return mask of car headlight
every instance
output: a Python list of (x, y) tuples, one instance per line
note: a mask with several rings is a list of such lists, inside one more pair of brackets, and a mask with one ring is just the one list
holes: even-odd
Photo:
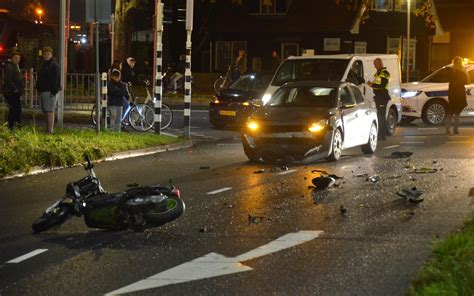
[(257, 99), (253, 99), (253, 100), (243, 102), (242, 105), (246, 107), (253, 105), (253, 106), (260, 107), (262, 105), (262, 101)]
[(308, 130), (312, 133), (317, 133), (321, 131), (325, 128), (326, 124), (326, 121), (319, 121), (321, 122), (312, 123), (308, 128)]
[(262, 101), (264, 105), (271, 99), (272, 95), (270, 94), (266, 94), (262, 97)]
[(259, 128), (259, 126), (257, 122), (251, 120), (249, 121), (248, 121), (246, 125), (249, 130), (254, 131), (258, 130)]
[(421, 94), (423, 92), (421, 91), (404, 91), (406, 92), (402, 92), (401, 97), (404, 98), (412, 98), (417, 96)]
[(215, 104), (219, 104), (220, 102), (218, 98), (219, 97), (214, 96), (212, 102)]

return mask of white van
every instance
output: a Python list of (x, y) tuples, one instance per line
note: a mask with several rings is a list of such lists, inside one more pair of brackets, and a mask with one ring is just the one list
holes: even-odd
[(394, 133), (397, 125), (401, 120), (402, 116), (401, 97), (401, 73), (399, 60), (397, 55), (379, 54), (367, 54), (363, 55), (347, 54), (341, 54), (339, 55), (324, 55), (289, 57), (280, 65), (268, 87), (262, 99), (265, 104), (268, 101), (273, 93), (282, 85), (288, 82), (301, 81), (336, 81), (351, 82), (359, 86), (366, 99), (373, 100), (374, 94), (372, 88), (367, 85), (367, 81), (373, 81), (376, 70), (372, 62), (377, 58), (382, 58), (384, 65), (391, 74), (388, 88), (391, 99), (387, 107), (387, 125), (389, 136)]

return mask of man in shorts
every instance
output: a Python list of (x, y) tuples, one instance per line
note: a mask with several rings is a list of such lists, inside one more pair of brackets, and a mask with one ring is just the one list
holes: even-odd
[(55, 116), (55, 112), (57, 101), (58, 93), (61, 88), (60, 83), (60, 71), (58, 63), (54, 59), (51, 47), (45, 47), (43, 50), (43, 57), (44, 61), (38, 73), (38, 78), (36, 86), (39, 96), (39, 103), (42, 110), (45, 115), (47, 122), (47, 133), (53, 133)]

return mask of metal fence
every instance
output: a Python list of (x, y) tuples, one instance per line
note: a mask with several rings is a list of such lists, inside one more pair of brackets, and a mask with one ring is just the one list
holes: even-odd
[[(96, 99), (95, 97), (96, 89), (96, 79), (95, 74), (68, 73), (65, 91), (64, 109), (67, 111), (85, 111), (92, 110)], [(31, 108), (38, 108), (38, 95), (35, 86), (37, 79), (37, 72), (34, 72), (32, 68), (28, 70), (22, 70), (22, 73), (25, 78), (25, 91), (21, 98), (23, 106)], [(0, 71), (0, 92), (3, 90), (4, 72), (2, 68)], [(4, 99), (3, 95), (0, 95), (0, 101), (4, 104)]]

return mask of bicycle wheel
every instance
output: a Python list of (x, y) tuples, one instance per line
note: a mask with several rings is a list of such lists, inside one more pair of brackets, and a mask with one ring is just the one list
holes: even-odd
[[(91, 119), (94, 126), (96, 125), (96, 107), (95, 104), (91, 112)], [(110, 127), (110, 115), (111, 113), (109, 108), (107, 106), (107, 126)], [(102, 126), (103, 124), (104, 117), (102, 113), (101, 118)]]
[(164, 104), (162, 104), (161, 113), (161, 130), (163, 130), (169, 127), (171, 124), (173, 120), (173, 114), (172, 110), (168, 105)]
[(131, 109), (128, 116), (129, 122), (133, 129), (144, 132), (152, 128), (154, 124), (154, 111), (149, 105), (145, 104), (136, 104)]
[(229, 83), (225, 77), (221, 77), (217, 79), (214, 84), (214, 89), (216, 93), (220, 93), (223, 90), (227, 89)]

